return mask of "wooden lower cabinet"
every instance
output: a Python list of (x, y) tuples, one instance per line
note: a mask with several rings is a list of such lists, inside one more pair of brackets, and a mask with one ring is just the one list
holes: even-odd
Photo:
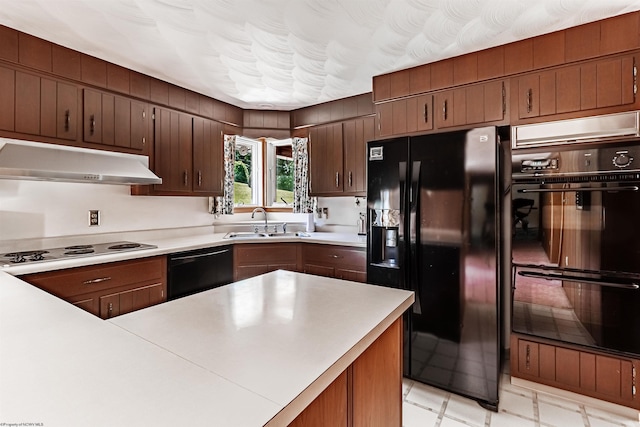
[(530, 337), (522, 337), (512, 333), (511, 342), (511, 376), (543, 384), (603, 400), (636, 409), (640, 409), (640, 399), (636, 393), (637, 385), (636, 373), (640, 368), (640, 360), (631, 358), (588, 351), (580, 348), (566, 347), (544, 342), (540, 342)]
[(233, 248), (234, 253), (233, 257), (234, 261), (234, 281), (240, 280), (280, 269), (292, 271), (299, 271), (300, 245), (297, 243), (247, 243), (245, 244), (235, 244)]
[(166, 256), (156, 257), (109, 263), (49, 272), (38, 273), (21, 276), (21, 279), (67, 301), (76, 306), (102, 318), (108, 318), (140, 309), (166, 301)]
[(302, 257), (305, 273), (361, 282), (366, 282), (366, 251), (362, 248), (307, 243), (303, 245), (302, 253)]
[(288, 426), (292, 427), (400, 427), (402, 423), (402, 318), (399, 318), (375, 341)]

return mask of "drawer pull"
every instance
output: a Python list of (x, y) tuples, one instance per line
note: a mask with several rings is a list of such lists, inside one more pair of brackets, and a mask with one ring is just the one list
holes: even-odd
[(103, 278), (98, 278), (84, 281), (83, 284), (86, 285), (98, 283), (110, 280), (113, 278), (109, 277), (101, 277)]
[(331, 258), (337, 259), (342, 258), (342, 256), (334, 254), (330, 255)]

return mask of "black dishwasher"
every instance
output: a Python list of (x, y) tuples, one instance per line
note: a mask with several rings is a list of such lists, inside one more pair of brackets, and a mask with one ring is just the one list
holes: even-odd
[(168, 261), (168, 301), (227, 284), (233, 281), (233, 251), (231, 245), (202, 249), (170, 254)]

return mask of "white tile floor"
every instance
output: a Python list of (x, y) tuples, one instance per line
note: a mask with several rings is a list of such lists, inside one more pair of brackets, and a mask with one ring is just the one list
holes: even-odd
[(498, 413), (485, 410), (474, 401), (406, 378), (403, 381), (403, 427), (608, 427), (617, 426), (632, 427), (640, 427), (639, 422), (552, 395), (533, 391), (510, 384), (507, 367), (501, 378)]

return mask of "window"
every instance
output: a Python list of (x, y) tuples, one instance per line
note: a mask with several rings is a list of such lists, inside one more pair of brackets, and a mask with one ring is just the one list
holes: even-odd
[(236, 153), (234, 172), (234, 206), (239, 207), (263, 206), (270, 207), (291, 207), (293, 200), (294, 172), (292, 154), (291, 139), (280, 140), (266, 139), (260, 140), (236, 136)]
[(262, 204), (262, 187), (263, 183), (262, 172), (262, 143), (260, 141), (238, 136), (236, 139), (236, 156), (234, 170), (235, 179), (234, 182), (234, 205), (239, 207), (244, 206), (258, 206)]
[(267, 145), (268, 182), (266, 205), (276, 207), (290, 207), (293, 203), (294, 169), (292, 154), (292, 148), (290, 138), (285, 140), (268, 140)]

